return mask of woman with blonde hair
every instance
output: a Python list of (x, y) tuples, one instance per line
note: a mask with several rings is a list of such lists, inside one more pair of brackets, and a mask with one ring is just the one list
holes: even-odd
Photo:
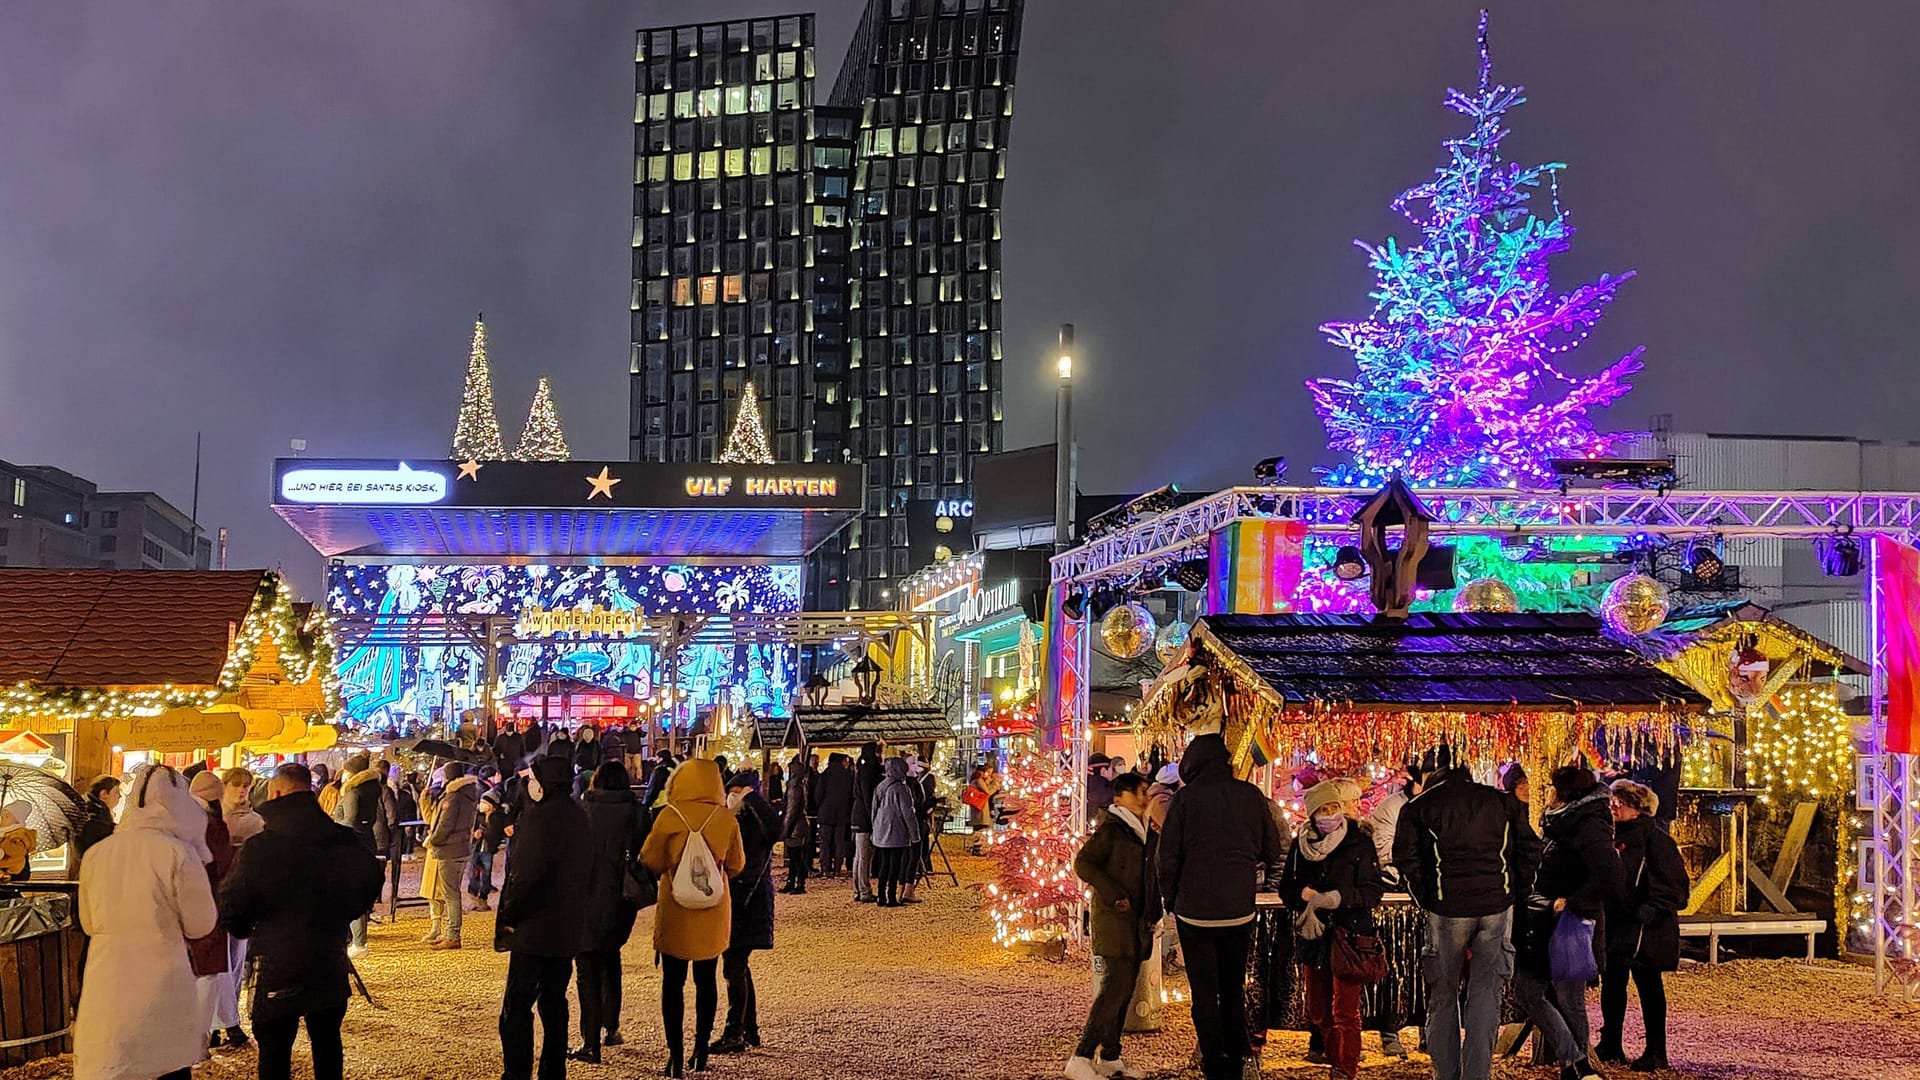
[[(712, 884), (722, 893), (717, 902), (697, 909), (684, 906), (676, 896), (674, 879), (694, 833), (698, 833), (725, 878), (739, 875), (746, 862), (737, 816), (728, 809), (720, 770), (712, 760), (691, 759), (674, 770), (665, 790), (665, 800), (642, 847), (641, 862), (661, 878), (652, 935), (662, 970), (661, 1011), (670, 1056), (663, 1075), (679, 1078), (688, 1064), (695, 1071), (705, 1070), (718, 1002), (717, 965), (731, 937), (731, 905), (724, 882)], [(684, 986), (690, 969), (695, 983), (695, 1042), (690, 1063), (684, 1056)]]

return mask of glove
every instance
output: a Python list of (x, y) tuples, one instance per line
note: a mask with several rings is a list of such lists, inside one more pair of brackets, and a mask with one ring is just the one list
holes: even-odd
[(1295, 918), (1296, 935), (1300, 940), (1315, 941), (1322, 937), (1325, 931), (1325, 925), (1319, 918), (1316, 908), (1310, 905)]
[(1339, 907), (1341, 902), (1341, 897), (1338, 891), (1325, 891), (1316, 893), (1314, 897), (1308, 904), (1311, 909), (1329, 910)]

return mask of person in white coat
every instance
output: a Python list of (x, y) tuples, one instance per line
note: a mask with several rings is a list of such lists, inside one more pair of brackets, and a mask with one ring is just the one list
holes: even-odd
[(207, 1057), (208, 1046), (186, 942), (212, 933), (218, 917), (207, 873), (206, 810), (191, 794), (188, 782), (169, 766), (157, 765), (144, 768), (128, 787), (122, 818), (113, 835), (93, 846), (81, 866), (78, 900), (82, 928), (91, 938), (74, 1032), (74, 1080), (187, 1080), (192, 1066)]

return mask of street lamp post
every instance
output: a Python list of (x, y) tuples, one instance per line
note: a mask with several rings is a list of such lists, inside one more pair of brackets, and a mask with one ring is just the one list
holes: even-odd
[(1075, 512), (1075, 490), (1077, 455), (1072, 425), (1072, 391), (1074, 328), (1072, 324), (1062, 324), (1059, 331), (1059, 345), (1056, 366), (1057, 374), (1056, 437), (1055, 553), (1066, 551), (1071, 545), (1071, 535)]

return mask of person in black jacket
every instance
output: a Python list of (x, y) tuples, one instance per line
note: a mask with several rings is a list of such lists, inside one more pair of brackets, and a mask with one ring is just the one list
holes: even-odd
[(872, 815), (874, 794), (885, 775), (877, 742), (869, 741), (863, 745), (855, 774), (850, 827), (853, 844), (854, 901), (864, 903), (876, 902), (873, 885), (874, 873), (874, 851), (872, 841)]
[(1219, 733), (1197, 736), (1188, 747), (1179, 769), (1184, 786), (1172, 797), (1162, 829), (1158, 859), (1158, 878), (1166, 906), (1175, 915), (1191, 988), (1193, 1018), (1206, 1080), (1238, 1080), (1250, 1050), (1244, 983), (1261, 866), (1281, 861), (1283, 840), (1264, 797), (1254, 785), (1235, 778), (1226, 746)]
[(838, 752), (830, 754), (826, 768), (817, 781), (819, 806), (820, 872), (825, 877), (839, 876), (851, 862), (851, 819), (856, 779), (848, 755)]
[(1646, 1037), (1646, 1050), (1631, 1066), (1635, 1072), (1667, 1070), (1666, 1035), (1666, 1001), (1662, 972), (1677, 970), (1680, 950), (1678, 911), (1688, 902), (1689, 882), (1678, 846), (1658, 821), (1659, 796), (1647, 786), (1623, 778), (1611, 785), (1611, 808), (1626, 890), (1606, 909), (1610, 931), (1602, 977), (1602, 1035), (1595, 1052), (1602, 1062), (1625, 1063), (1622, 1034), (1629, 977), (1638, 989)]
[[(390, 838), (390, 821), (385, 817), (384, 777), (372, 768), (370, 755), (364, 751), (350, 756), (342, 767), (339, 778), (339, 796), (333, 812), (334, 821), (351, 829), (377, 858), (384, 858)], [(366, 953), (368, 918), (364, 915), (353, 923), (350, 957)]]
[(302, 1020), (306, 1022), (316, 1080), (340, 1080), (344, 1066), (340, 1028), (349, 1002), (349, 925), (377, 902), (383, 877), (380, 863), (351, 829), (334, 823), (319, 809), (307, 767), (293, 762), (279, 767), (269, 786), (270, 799), (258, 808), (264, 829), (244, 844), (221, 886), (218, 906), (227, 932), (247, 939), (255, 987), (250, 1015), (259, 1047), (261, 1080), (284, 1080), (291, 1075), (292, 1049)]
[(472, 851), (468, 862), (465, 889), (473, 899), (472, 909), (476, 911), (491, 911), (489, 899), (494, 890), (494, 863), (507, 838), (507, 829), (512, 823), (513, 801), (495, 776), (495, 782), (483, 793), (477, 808), (478, 816), (474, 827)]
[(775, 909), (771, 870), (772, 849), (779, 837), (781, 820), (761, 793), (759, 776), (753, 769), (744, 769), (727, 780), (727, 797), (739, 823), (744, 854), (744, 869), (730, 884), (731, 923), (728, 947), (722, 955), (722, 970), (727, 986), (727, 1012), (722, 1037), (709, 1049), (711, 1054), (733, 1054), (761, 1046), (757, 1013), (757, 993), (749, 963), (752, 951), (773, 949)]
[(111, 835), (115, 827), (114, 811), (121, 799), (121, 783), (118, 778), (110, 775), (96, 778), (89, 786), (87, 798), (88, 818), (75, 837), (75, 868), (72, 876), (77, 879), (79, 861), (90, 847)]
[[(1425, 1038), (1437, 1077), (1485, 1078), (1489, 1075), (1505, 985), (1513, 973), (1512, 923), (1515, 900), (1530, 887), (1539, 858), (1539, 844), (1527, 820), (1525, 806), (1494, 788), (1476, 783), (1465, 769), (1455, 769), (1445, 747), (1435, 754), (1420, 793), (1402, 808), (1395, 833), (1393, 862), (1405, 886), (1426, 915), (1427, 943), (1422, 972), (1429, 1001)], [(1463, 970), (1467, 975), (1467, 994), (1461, 994)]]
[(1153, 948), (1154, 928), (1160, 916), (1158, 885), (1152, 870), (1159, 837), (1144, 821), (1149, 799), (1146, 777), (1125, 773), (1114, 782), (1113, 799), (1093, 833), (1074, 855), (1073, 872), (1088, 885), (1092, 944), (1098, 978), (1097, 990), (1079, 1041), (1063, 1073), (1070, 1080), (1100, 1080), (1104, 1077), (1132, 1078), (1141, 1075), (1121, 1058), (1121, 1037), (1142, 964)]
[(786, 807), (783, 821), (782, 836), (787, 872), (786, 882), (778, 891), (789, 894), (804, 894), (814, 847), (813, 793), (815, 777), (806, 756), (795, 756), (788, 778)]
[(1609, 795), (1589, 768), (1564, 765), (1551, 773), (1551, 803), (1541, 819), (1546, 846), (1526, 909), (1524, 931), (1518, 939), (1518, 959), (1514, 979), (1515, 995), (1539, 1029), (1553, 1061), (1561, 1066), (1562, 1080), (1581, 1080), (1594, 1075), (1589, 1062), (1589, 1027), (1585, 979), (1554, 979), (1549, 946), (1560, 921), (1576, 918), (1590, 923), (1595, 961), (1599, 964), (1606, 956), (1606, 910), (1620, 895), (1621, 865), (1614, 841)]
[(622, 998), (622, 969), (620, 952), (630, 935), (638, 909), (623, 895), (628, 874), (637, 866), (639, 850), (644, 840), (643, 816), (624, 764), (610, 759), (597, 768), (583, 802), (590, 829), (590, 868), (585, 897), (584, 940), (576, 960), (583, 1046), (569, 1055), (575, 1060), (598, 1064), (603, 1041), (617, 1046), (622, 1041), (618, 1032)]
[(933, 832), (932, 815), (938, 799), (937, 777), (915, 753), (909, 751), (906, 755), (909, 773), (909, 784), (912, 789), (919, 824), (918, 837), (909, 856), (910, 864), (902, 873), (900, 903), (910, 904), (923, 902), (917, 897), (918, 884), (932, 873), (931, 848)]
[(1337, 976), (1331, 966), (1331, 940), (1334, 933), (1377, 934), (1374, 912), (1385, 890), (1370, 825), (1358, 821), (1360, 785), (1348, 780), (1328, 780), (1312, 786), (1302, 797), (1309, 821), (1298, 833), (1281, 875), (1280, 897), (1295, 916), (1298, 962), (1305, 966), (1308, 1015), (1322, 1040), (1334, 1080), (1354, 1080), (1360, 1063), (1361, 1000), (1364, 984)]
[(506, 876), (497, 908), (495, 949), (511, 953), (499, 1023), (503, 1059), (502, 1080), (530, 1080), (533, 1074), (533, 1011), (537, 1005), (544, 1034), (538, 1069), (541, 1080), (565, 1080), (568, 1014), (566, 994), (574, 956), (580, 952), (592, 860), (588, 816), (570, 794), (571, 768), (563, 758), (542, 757), (534, 761), (527, 783), (525, 807), (516, 818)]

